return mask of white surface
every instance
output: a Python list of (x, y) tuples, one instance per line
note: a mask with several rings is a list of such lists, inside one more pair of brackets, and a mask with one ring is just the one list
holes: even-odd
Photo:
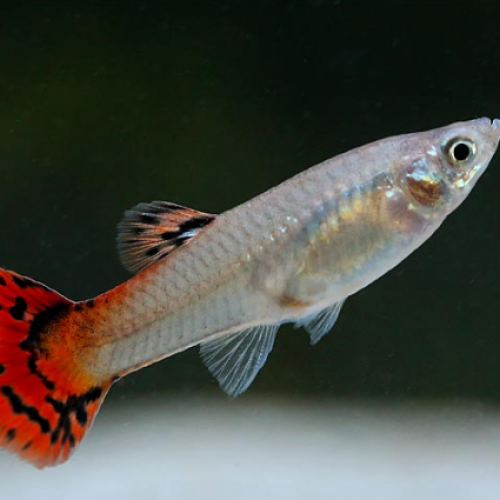
[(116, 405), (101, 412), (88, 438), (68, 463), (55, 469), (37, 470), (6, 453), (0, 453), (0, 499), (74, 500), (125, 499), (218, 499), (327, 499), (414, 500), (450, 499), (498, 500), (500, 496), (500, 412), (480, 408), (420, 407), (405, 404), (382, 407), (370, 405), (323, 404), (313, 401), (300, 405), (247, 398), (231, 401), (222, 397), (211, 400), (171, 401), (161, 404), (149, 404), (136, 399), (134, 407)]

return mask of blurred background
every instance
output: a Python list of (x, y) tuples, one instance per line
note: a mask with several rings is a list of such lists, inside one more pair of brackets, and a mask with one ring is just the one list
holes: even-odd
[[(0, 2), (0, 265), (40, 280), (73, 299), (84, 299), (110, 289), (129, 277), (116, 258), (115, 229), (124, 211), (140, 201), (167, 200), (215, 213), (225, 211), (314, 164), (349, 149), (386, 136), (436, 127), (458, 120), (500, 115), (500, 3), (493, 1), (459, 2), (328, 0), (216, 1), (34, 1)], [(237, 400), (229, 400), (209, 375), (193, 349), (130, 376), (114, 385), (90, 435), (69, 463), (54, 470), (39, 472), (10, 455), (0, 453), (1, 499), (43, 499), (61, 495), (76, 499), (245, 498), (455, 498), (500, 498), (500, 339), (497, 304), (500, 293), (500, 160), (498, 156), (466, 202), (428, 243), (392, 272), (348, 301), (334, 330), (313, 349), (305, 332), (283, 327), (267, 364), (247, 393)]]

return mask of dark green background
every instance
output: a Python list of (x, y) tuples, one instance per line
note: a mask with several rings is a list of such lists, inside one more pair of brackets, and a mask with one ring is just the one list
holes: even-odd
[[(287, 1), (255, 2), (156, 2), (152, 1), (0, 2), (0, 264), (39, 279), (72, 298), (86, 298), (107, 290), (128, 278), (115, 256), (115, 227), (123, 211), (140, 201), (166, 199), (215, 213), (231, 208), (305, 168), (345, 150), (385, 136), (435, 127), (462, 119), (500, 114), (500, 1), (476, 2)], [(449, 219), (435, 237), (397, 269), (347, 302), (335, 331), (314, 348), (309, 346), (305, 332), (283, 328), (271, 357), (251, 390), (255, 394), (334, 397), (407, 397), (500, 400), (500, 332), (498, 327), (500, 259), (500, 160), (498, 156), (463, 207)], [(113, 398), (128, 397), (129, 392), (184, 394), (219, 391), (193, 349), (125, 379), (112, 393)]]

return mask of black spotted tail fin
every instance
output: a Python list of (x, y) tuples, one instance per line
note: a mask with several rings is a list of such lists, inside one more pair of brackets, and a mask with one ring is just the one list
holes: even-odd
[(75, 303), (40, 283), (12, 272), (0, 269), (0, 445), (40, 467), (58, 464), (66, 460), (81, 440), (90, 426), (111, 383), (96, 383), (90, 374), (78, 367), (77, 358), (78, 327), (68, 320), (75, 310)]

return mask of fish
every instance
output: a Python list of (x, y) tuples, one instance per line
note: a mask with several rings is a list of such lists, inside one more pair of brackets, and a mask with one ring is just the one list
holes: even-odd
[(0, 269), (0, 445), (38, 467), (54, 466), (67, 460), (85, 436), (112, 384), (127, 374), (197, 345), (203, 362), (228, 396), (235, 397), (246, 391), (267, 360), (280, 325), (290, 323), (309, 332), (311, 344), (317, 344), (333, 327), (346, 299), (388, 272), (427, 240), (450, 214), (463, 202), (492, 159), (500, 139), (500, 119), (479, 118), (425, 131), (386, 138), (343, 153), (303, 172), (247, 202), (217, 216), (166, 201), (140, 203), (125, 213), (118, 227), (117, 244), (121, 261), (135, 276), (111, 290), (88, 300), (72, 301), (43, 284), (16, 272)]

